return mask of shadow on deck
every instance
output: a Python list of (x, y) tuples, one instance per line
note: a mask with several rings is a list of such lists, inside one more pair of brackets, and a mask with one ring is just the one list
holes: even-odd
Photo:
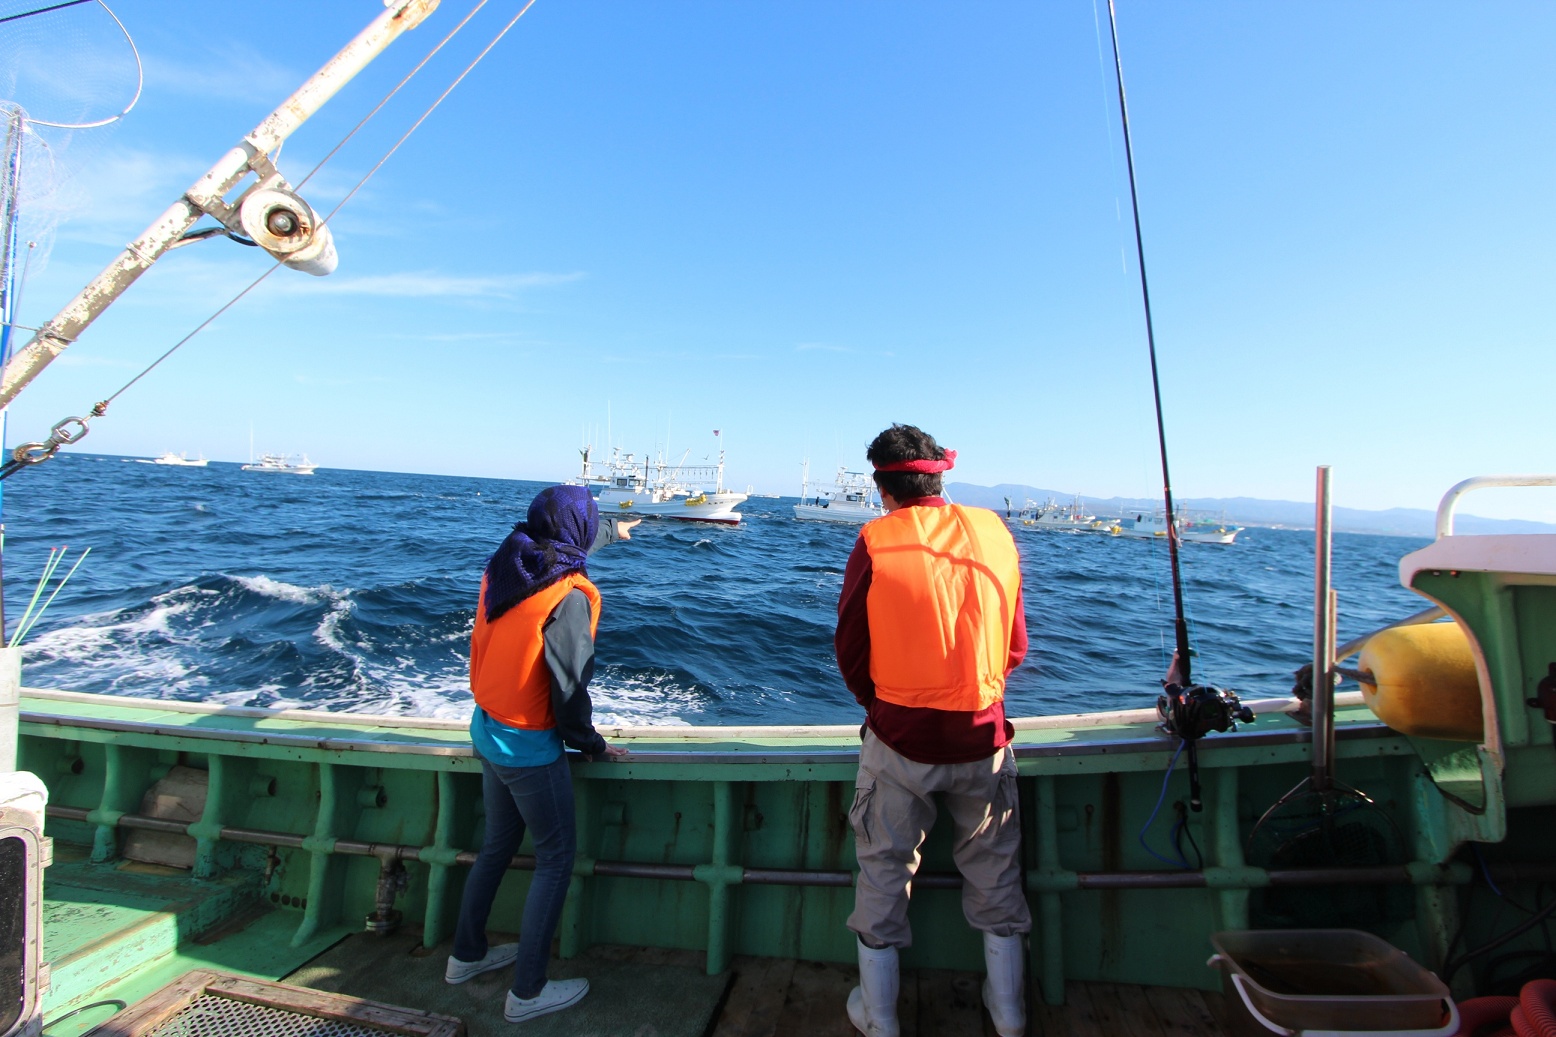
[[(855, 1037), (844, 1007), (850, 990), (857, 982), (857, 968), (784, 959), (736, 957), (732, 965), (733, 980), (722, 1008), (709, 1033), (713, 1037)], [(1114, 984), (1068, 983), (1066, 1004), (1057, 1008), (1029, 1001), (1028, 1037), (1222, 1037), (1220, 995), (1199, 991)], [(996, 1037), (981, 1001), (982, 974), (928, 969), (907, 971), (902, 975), (899, 1014), (902, 1037)]]
[[(725, 976), (706, 977), (702, 952), (597, 945), (575, 959), (549, 963), (552, 978), (583, 976), (591, 980), (591, 993), (573, 1009), (523, 1024), (525, 1035), (574, 1034), (671, 1037), (855, 1037), (845, 1007), (849, 991), (857, 982), (857, 969), (843, 965), (758, 957), (736, 957)], [(383, 939), (358, 933), (284, 979), (288, 983), (456, 1016), (465, 1021), (469, 1037), (512, 1036), (515, 1027), (502, 1021), (501, 1008), (512, 974), (505, 969), (451, 988), (441, 980), (448, 946), (426, 953), (411, 933)], [(1030, 1006), (1030, 1037), (1221, 1037), (1220, 996), (1197, 991), (1127, 985), (1071, 983), (1065, 1007)], [(980, 997), (982, 974), (928, 969), (903, 972), (899, 1010), (902, 1037), (996, 1037)]]

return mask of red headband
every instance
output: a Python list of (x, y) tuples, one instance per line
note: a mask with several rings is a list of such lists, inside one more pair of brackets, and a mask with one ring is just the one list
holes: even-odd
[(946, 450), (944, 458), (939, 460), (929, 459), (906, 460), (885, 464), (874, 464), (875, 470), (881, 472), (906, 472), (928, 474), (944, 472), (953, 468), (956, 455), (956, 450)]

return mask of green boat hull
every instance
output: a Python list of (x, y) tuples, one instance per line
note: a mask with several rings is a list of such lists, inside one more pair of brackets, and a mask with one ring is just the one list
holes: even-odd
[[(138, 699), (23, 691), (18, 763), (47, 782), (51, 837), (77, 847), (82, 867), (109, 867), (146, 833), (185, 863), (191, 889), (226, 889), (216, 914), (261, 906), (277, 913), (271, 929), (296, 949), (365, 925), (417, 924), (429, 948), (452, 933), (466, 865), (481, 839), (481, 774), (462, 724), (441, 721), (235, 709)], [(633, 750), (623, 763), (573, 761), (579, 823), (579, 855), (558, 942), (564, 959), (598, 943), (704, 950), (709, 973), (722, 972), (735, 953), (846, 963), (855, 953), (847, 928), (855, 863), (847, 819), (857, 762), (858, 732), (846, 728), (656, 729), (608, 732)], [(1219, 979), (1205, 964), (1212, 932), (1249, 927), (1251, 896), (1269, 885), (1335, 886), (1336, 876), (1248, 867), (1243, 850), (1259, 816), (1310, 771), (1310, 730), (1274, 700), (1260, 704), (1258, 722), (1200, 743), (1205, 811), (1184, 816), (1204, 868), (1168, 868), (1146, 851), (1139, 836), (1159, 799), (1176, 744), (1158, 731), (1151, 711), (1026, 720), (1016, 725), (1025, 873), (1034, 919), (1030, 969), (1045, 998), (1057, 1004), (1068, 980), (1212, 988)], [(1484, 744), (1432, 742), (1390, 731), (1350, 695), (1337, 708), (1337, 774), (1386, 809), (1405, 837), (1410, 862), (1342, 875), (1343, 883), (1403, 888), (1408, 910), (1381, 934), (1428, 966), (1440, 965), (1465, 920), (1471, 943), (1483, 921), (1464, 911), (1478, 874), (1463, 846), (1477, 842), (1490, 866), (1519, 865), (1500, 885), (1514, 895), (1556, 862), (1556, 781), (1550, 725), (1525, 703), (1556, 654), (1556, 575), (1426, 569), (1409, 576), (1413, 586), (1449, 609), (1472, 635), (1482, 673), (1489, 732)], [(903, 956), (908, 967), (978, 969), (982, 945), (963, 920), (947, 825), (928, 840), (911, 912), (915, 943)], [(106, 995), (101, 973), (56, 968), (47, 1006), (51, 1016)], [(495, 906), (493, 928), (517, 930), (528, 878), (522, 853)], [(1176, 815), (1168, 805), (1145, 837), (1162, 854)], [(1182, 767), (1165, 783), (1167, 805), (1189, 798)]]

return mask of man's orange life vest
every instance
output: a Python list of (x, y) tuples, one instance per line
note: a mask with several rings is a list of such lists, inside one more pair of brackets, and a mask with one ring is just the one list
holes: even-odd
[(601, 609), (601, 596), (593, 584), (582, 573), (573, 573), (514, 605), (494, 622), (487, 623), (484, 603), (486, 586), (484, 577), (471, 647), (470, 686), (477, 704), (491, 717), (509, 726), (527, 730), (549, 730), (556, 726), (552, 708), (550, 673), (545, 663), (543, 626), (557, 605), (575, 588), (583, 591), (589, 600), (591, 636), (596, 635)]
[(995, 514), (985, 509), (951, 505), (905, 507), (867, 523), (860, 531), (870, 557), (872, 574), (866, 602), (870, 641), (870, 674), (880, 699), (903, 706), (972, 712), (984, 709), (1003, 698), (1010, 637), (1021, 584), (1018, 554), (1009, 530)]

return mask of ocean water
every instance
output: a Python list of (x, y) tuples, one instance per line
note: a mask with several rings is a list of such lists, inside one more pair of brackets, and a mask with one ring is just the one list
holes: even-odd
[[(177, 469), (92, 455), (65, 455), (4, 483), (4, 598), (9, 633), (28, 602), (51, 545), (92, 553), (25, 641), (24, 684), (35, 687), (248, 705), (462, 717), (468, 714), (467, 649), (482, 566), (543, 483), (322, 469), (312, 478), (242, 472), (236, 464)], [(589, 568), (605, 599), (593, 693), (597, 720), (612, 723), (845, 723), (861, 714), (836, 673), (831, 642), (842, 572), (857, 529), (793, 520), (790, 499), (752, 499), (737, 529), (648, 519), (625, 542), (598, 553)], [(1152, 706), (1172, 647), (1170, 575), (1165, 543), (1018, 529), (1032, 652), (1008, 683), (1011, 716)], [(1256, 697), (1283, 695), (1311, 651), (1312, 533), (1250, 528), (1231, 547), (1187, 544), (1181, 553), (1197, 678)], [(1342, 641), (1427, 606), (1397, 584), (1397, 560), (1425, 540), (1338, 534), (1333, 549)]]

